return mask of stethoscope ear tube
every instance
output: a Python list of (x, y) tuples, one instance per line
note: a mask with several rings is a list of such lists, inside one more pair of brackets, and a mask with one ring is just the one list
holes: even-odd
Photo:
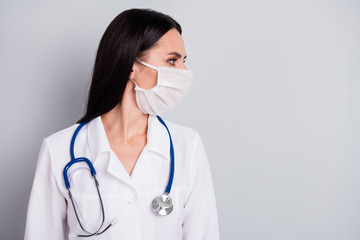
[(102, 221), (100, 225), (96, 231), (92, 233), (86, 230), (81, 222), (74, 203), (70, 188), (68, 190), (69, 197), (72, 203), (73, 208), (78, 222), (81, 228), (84, 232), (89, 233), (86, 235), (83, 234), (81, 235), (76, 234), (73, 236), (78, 237), (90, 237), (95, 235), (99, 235), (106, 231), (109, 228), (114, 225), (116, 224), (112, 221), (104, 230), (100, 231), (104, 223), (105, 219), (105, 212), (103, 203), (99, 188), (99, 184), (97, 180), (95, 175), (93, 175), (93, 176), (97, 190), (98, 195), (100, 202), (102, 213)]

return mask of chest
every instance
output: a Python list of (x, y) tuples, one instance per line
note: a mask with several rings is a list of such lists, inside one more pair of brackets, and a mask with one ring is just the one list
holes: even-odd
[[(121, 166), (121, 162), (115, 156), (115, 154), (111, 154), (110, 158), (105, 154), (98, 158), (95, 165), (100, 186), (101, 195), (106, 216), (104, 226), (115, 219), (118, 223), (102, 235), (95, 239), (133, 239), (140, 240), (152, 238), (147, 236), (163, 236), (158, 239), (172, 239), (180, 240), (182, 235), (182, 230), (183, 207), (185, 202), (188, 183), (186, 180), (188, 179), (181, 166), (182, 159), (178, 158), (178, 162), (176, 176), (170, 196), (172, 197), (174, 208), (172, 213), (167, 216), (160, 216), (155, 214), (151, 207), (153, 199), (163, 193), (168, 180), (169, 167), (169, 163), (156, 153), (148, 151), (145, 148), (137, 161), (133, 177), (127, 177)], [(101, 204), (99, 202), (99, 198), (93, 183), (93, 179), (87, 170), (82, 172), (81, 168), (79, 171), (75, 171), (71, 178), (71, 182), (73, 195), (84, 225), (89, 231), (94, 231), (98, 228), (102, 218)], [(71, 207), (67, 211), (68, 218), (68, 222), (71, 232), (82, 232)]]

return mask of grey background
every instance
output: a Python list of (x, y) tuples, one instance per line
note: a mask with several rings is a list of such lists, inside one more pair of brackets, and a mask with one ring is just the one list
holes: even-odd
[(0, 176), (1, 218), (0, 227), (1, 239), (23, 239), (27, 205), (41, 142), (44, 137), (71, 125), (82, 116), (98, 42), (110, 21), (123, 10), (134, 7), (149, 7), (171, 15), (181, 23), (188, 57), (187, 66), (195, 72), (193, 87), (188, 96), (180, 106), (162, 116), (166, 119), (196, 129), (202, 137), (210, 163), (218, 207), (220, 231), (222, 239), (328, 239), (360, 239), (360, 195), (359, 191), (360, 149), (360, 98), (360, 5), (358, 1), (234, 1), (226, 0), (213, 2), (205, 1), (64, 1), (53, 3), (42, 1), (4, 1), (0, 1), (0, 67), (1, 145)]

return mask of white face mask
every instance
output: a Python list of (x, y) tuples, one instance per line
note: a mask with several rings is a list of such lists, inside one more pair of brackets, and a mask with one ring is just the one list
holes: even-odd
[(156, 67), (138, 59), (137, 60), (138, 62), (146, 66), (154, 69), (158, 71), (157, 76), (157, 85), (150, 89), (144, 89), (139, 87), (136, 82), (132, 78), (131, 80), (135, 83), (136, 99), (137, 104), (141, 111), (146, 114), (158, 115), (172, 109), (176, 106), (182, 101), (189, 91), (191, 86), (193, 75), (193, 71), (189, 70), (169, 67)]

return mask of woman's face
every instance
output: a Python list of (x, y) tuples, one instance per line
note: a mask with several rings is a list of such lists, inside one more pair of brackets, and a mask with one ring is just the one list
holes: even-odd
[[(154, 66), (159, 67), (161, 66), (178, 68), (181, 69), (187, 69), (184, 63), (186, 58), (186, 54), (183, 40), (179, 32), (175, 28), (171, 29), (160, 38), (153, 47), (148, 50), (144, 56), (139, 59), (142, 60)], [(149, 89), (153, 87), (157, 84), (157, 71), (140, 63), (136, 61), (133, 66), (133, 71), (130, 76), (140, 87), (145, 89)]]

